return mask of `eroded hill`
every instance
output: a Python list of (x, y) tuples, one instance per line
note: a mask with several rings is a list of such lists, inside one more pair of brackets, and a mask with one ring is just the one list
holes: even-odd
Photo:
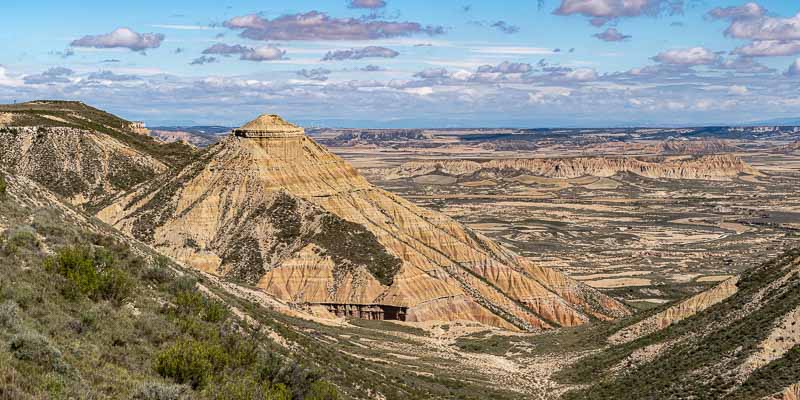
[(629, 314), (624, 305), (552, 269), (539, 267), (439, 213), (418, 207), (367, 182), (356, 170), (303, 134), (302, 130), (273, 116), (263, 116), (212, 147), (167, 181), (156, 181), (130, 194), (98, 214), (101, 219), (172, 256), (202, 270), (251, 283), (273, 295), (293, 303), (320, 306), (327, 312), (413, 321), (444, 320), (471, 320), (505, 328), (531, 330), (582, 324), (594, 319), (604, 320)]
[[(644, 399), (757, 399), (770, 396), (785, 387), (789, 395), (800, 374), (800, 268), (800, 251), (794, 250), (745, 272), (739, 279), (724, 283), (703, 298), (691, 299), (621, 331), (611, 337), (614, 346), (579, 361), (563, 375), (574, 381), (590, 384), (588, 388), (566, 395), (567, 399), (614, 399), (622, 397)], [(666, 324), (664, 317), (687, 310), (687, 304), (694, 304), (696, 309)]]
[(135, 125), (112, 115), (77, 102), (40, 101), (36, 102), (0, 106), (4, 121), (0, 126), (0, 147), (4, 150), (0, 156), (0, 165), (10, 173), (28, 177), (66, 198), (72, 203), (93, 208), (107, 200), (186, 162), (192, 155), (193, 151), (190, 147), (180, 144), (159, 144), (151, 138), (135, 133)]

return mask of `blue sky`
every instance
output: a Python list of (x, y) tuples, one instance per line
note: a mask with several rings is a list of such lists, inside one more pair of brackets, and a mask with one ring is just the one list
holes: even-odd
[(481, 1), (341, 0), (281, 2), (273, 1), (144, 1), (130, 2), (88, 1), (3, 2), (0, 6), (0, 42), (0, 103), (44, 98), (75, 99), (148, 124), (183, 123), (236, 125), (264, 112), (280, 113), (299, 123), (327, 126), (402, 126), (406, 127), (503, 126), (542, 127), (551, 126), (694, 125), (733, 123), (800, 116), (800, 3), (784, 1), (606, 0)]

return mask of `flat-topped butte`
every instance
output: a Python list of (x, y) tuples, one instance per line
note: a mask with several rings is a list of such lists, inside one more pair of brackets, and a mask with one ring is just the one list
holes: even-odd
[(302, 137), (305, 133), (304, 129), (286, 121), (277, 115), (271, 114), (264, 114), (239, 128), (232, 130), (235, 136), (251, 138), (277, 138)]

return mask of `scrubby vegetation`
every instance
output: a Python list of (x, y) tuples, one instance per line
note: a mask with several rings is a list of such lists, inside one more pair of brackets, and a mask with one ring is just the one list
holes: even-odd
[(26, 209), (10, 202), (0, 202), (0, 212), (15, 228), (5, 229), (0, 238), (0, 399), (128, 398), (145, 400), (168, 399), (302, 399), (329, 400), (341, 398), (337, 388), (324, 380), (317, 370), (292, 359), (257, 328), (246, 324), (210, 291), (201, 290), (197, 278), (190, 274), (181, 274), (168, 259), (156, 255), (143, 248), (135, 248), (108, 235), (87, 231), (68, 221), (58, 212)]
[[(797, 357), (797, 349), (757, 371), (738, 390), (733, 374), (726, 374), (721, 371), (734, 371), (750, 355), (757, 351), (759, 345), (769, 334), (778, 319), (800, 305), (800, 277), (796, 272), (780, 285), (768, 288), (770, 284), (777, 282), (796, 264), (800, 251), (794, 249), (777, 258), (745, 272), (738, 285), (739, 291), (729, 299), (710, 308), (705, 311), (662, 330), (629, 343), (615, 346), (583, 359), (560, 373), (560, 378), (566, 382), (593, 384), (589, 389), (566, 394), (566, 399), (610, 399), (628, 396), (635, 398), (679, 398), (712, 399), (723, 398), (731, 389), (737, 389), (730, 398), (760, 398), (771, 394), (796, 381), (798, 370), (794, 362)], [(628, 357), (640, 348), (674, 342), (673, 346), (650, 361), (639, 365), (625, 367), (625, 374), (613, 375), (614, 367), (625, 364)], [(752, 302), (759, 304), (756, 308), (746, 312)], [(766, 288), (763, 298), (757, 293)]]

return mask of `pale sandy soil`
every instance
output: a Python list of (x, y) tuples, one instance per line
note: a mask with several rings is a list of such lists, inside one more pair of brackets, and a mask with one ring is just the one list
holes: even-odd
[(650, 286), (653, 282), (649, 279), (639, 278), (612, 278), (608, 279), (603, 279), (591, 281), (584, 281), (586, 284), (595, 288), (615, 288), (635, 286)]
[(697, 282), (721, 282), (726, 280), (732, 277), (732, 275), (718, 275), (714, 276), (704, 276), (696, 279)]
[(650, 271), (625, 271), (627, 272), (611, 273), (602, 273), (586, 275), (577, 275), (571, 276), (575, 279), (583, 281), (609, 278), (628, 277), (643, 275), (646, 275), (650, 273)]

